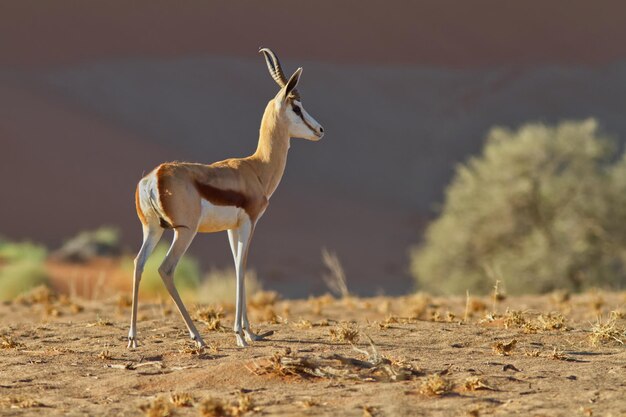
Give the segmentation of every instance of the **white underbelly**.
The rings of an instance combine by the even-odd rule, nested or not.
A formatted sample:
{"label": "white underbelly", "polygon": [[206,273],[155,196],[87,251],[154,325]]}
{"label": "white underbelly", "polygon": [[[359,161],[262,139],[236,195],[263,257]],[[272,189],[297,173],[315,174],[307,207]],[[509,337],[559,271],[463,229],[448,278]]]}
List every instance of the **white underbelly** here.
{"label": "white underbelly", "polygon": [[214,205],[203,199],[201,202],[202,206],[199,230],[201,232],[215,232],[237,228],[239,225],[243,217],[247,215],[243,209],[233,206],[220,206]]}

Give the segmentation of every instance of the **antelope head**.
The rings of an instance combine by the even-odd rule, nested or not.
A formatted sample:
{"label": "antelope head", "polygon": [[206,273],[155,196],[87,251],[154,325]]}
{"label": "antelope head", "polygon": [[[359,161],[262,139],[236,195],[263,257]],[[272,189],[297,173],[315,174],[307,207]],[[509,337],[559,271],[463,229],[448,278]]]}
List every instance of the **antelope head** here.
{"label": "antelope head", "polygon": [[324,130],[320,124],[303,108],[300,95],[296,88],[302,73],[302,68],[298,68],[288,80],[284,74],[277,56],[269,48],[261,48],[259,52],[263,53],[271,76],[279,86],[280,90],[273,100],[277,111],[279,115],[287,124],[290,137],[299,138],[316,141],[322,138],[324,134]]}

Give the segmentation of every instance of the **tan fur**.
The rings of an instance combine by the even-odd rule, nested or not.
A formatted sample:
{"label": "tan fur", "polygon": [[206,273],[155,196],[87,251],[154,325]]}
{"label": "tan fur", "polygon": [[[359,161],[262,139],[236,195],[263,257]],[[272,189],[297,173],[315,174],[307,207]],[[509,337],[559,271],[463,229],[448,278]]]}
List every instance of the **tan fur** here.
{"label": "tan fur", "polygon": [[[182,163],[174,162],[161,164],[155,171],[157,181],[159,202],[168,223],[176,227],[182,226],[194,230],[199,226],[201,211],[201,199],[205,200],[216,206],[230,206],[242,208],[254,224],[267,207],[269,199],[277,187],[284,173],[289,145],[289,135],[284,122],[272,99],[268,104],[262,120],[257,151],[247,158],[235,158],[217,162],[210,165],[194,163]],[[136,196],[138,215],[142,221],[146,221]],[[201,227],[198,232],[204,232]]]}

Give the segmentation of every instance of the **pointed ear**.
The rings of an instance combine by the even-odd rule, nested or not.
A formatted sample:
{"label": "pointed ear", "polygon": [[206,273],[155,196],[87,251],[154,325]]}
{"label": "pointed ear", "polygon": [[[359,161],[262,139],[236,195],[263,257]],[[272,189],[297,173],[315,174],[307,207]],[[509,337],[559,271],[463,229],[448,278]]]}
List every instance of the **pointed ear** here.
{"label": "pointed ear", "polygon": [[279,93],[279,101],[284,102],[295,89],[299,81],[299,79],[302,73],[302,68],[298,68],[293,74],[290,78],[286,85],[281,90]]}
{"label": "pointed ear", "polygon": [[302,69],[301,67],[296,70],[287,83],[287,84],[285,88],[287,96],[295,89],[298,83],[303,70]]}

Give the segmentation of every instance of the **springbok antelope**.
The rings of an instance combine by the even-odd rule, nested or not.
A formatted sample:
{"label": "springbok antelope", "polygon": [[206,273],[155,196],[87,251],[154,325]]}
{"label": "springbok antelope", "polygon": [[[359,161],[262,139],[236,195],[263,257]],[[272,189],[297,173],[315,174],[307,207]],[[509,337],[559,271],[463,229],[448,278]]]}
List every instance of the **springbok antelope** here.
{"label": "springbok antelope", "polygon": [[200,347],[206,346],[189,315],[174,285],[174,272],[179,261],[198,232],[210,233],[227,230],[235,265],[237,286],[236,295],[236,314],[234,328],[237,345],[243,347],[247,345],[246,341],[261,340],[264,336],[257,335],[252,332],[247,318],[244,277],[249,246],[256,224],[265,211],[284,173],[291,137],[315,141],[322,139],[324,129],[302,107],[300,96],[296,88],[302,73],[302,68],[298,68],[287,81],[277,57],[270,49],[261,48],[259,52],[263,53],[271,76],[279,84],[280,92],[267,104],[261,123],[258,145],[255,154],[244,158],[229,159],[208,165],[193,163],[164,163],[140,180],[136,188],[135,199],[137,213],[143,227],[143,242],[135,261],[132,308],[128,347],[137,348],[136,329],[139,284],[146,260],[151,254],[166,228],[174,229],[173,240],[165,258],[159,268],[159,272],[166,287],[184,320],[191,338]]}

